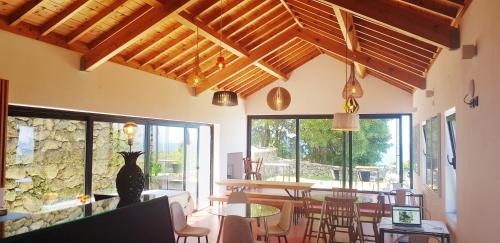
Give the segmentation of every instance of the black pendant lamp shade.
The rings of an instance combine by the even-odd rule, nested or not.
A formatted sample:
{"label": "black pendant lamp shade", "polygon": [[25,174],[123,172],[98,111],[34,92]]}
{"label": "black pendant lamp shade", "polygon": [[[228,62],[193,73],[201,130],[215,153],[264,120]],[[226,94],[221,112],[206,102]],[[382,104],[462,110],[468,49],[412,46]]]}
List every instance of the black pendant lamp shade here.
{"label": "black pendant lamp shade", "polygon": [[237,106],[238,104],[238,98],[236,93],[231,91],[216,91],[213,96],[212,103],[213,105],[222,106]]}

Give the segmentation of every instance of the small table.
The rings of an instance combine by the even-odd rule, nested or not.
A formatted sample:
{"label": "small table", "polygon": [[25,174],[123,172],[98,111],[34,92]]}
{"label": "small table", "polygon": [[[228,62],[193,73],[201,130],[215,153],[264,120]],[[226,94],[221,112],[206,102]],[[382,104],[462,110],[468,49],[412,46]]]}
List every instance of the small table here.
{"label": "small table", "polygon": [[208,211],[211,214],[216,215],[221,217],[220,226],[218,235],[217,239],[217,243],[219,242],[223,225],[224,217],[229,216],[238,216],[246,218],[262,218],[264,223],[265,233],[266,233],[265,238],[266,242],[269,242],[268,232],[267,217],[269,217],[280,213],[280,209],[275,207],[265,205],[257,204],[249,203],[251,204],[239,203],[235,203],[233,204],[227,204],[223,206],[214,206],[209,208]]}
{"label": "small table", "polygon": [[450,234],[446,226],[443,222],[434,220],[422,220],[422,224],[421,227],[408,227],[396,226],[392,224],[392,219],[389,217],[382,217],[379,227],[380,235],[381,239],[384,239],[384,233],[401,234],[406,234],[427,235],[437,237],[441,239],[441,242],[445,242],[445,238],[447,243],[451,243]]}

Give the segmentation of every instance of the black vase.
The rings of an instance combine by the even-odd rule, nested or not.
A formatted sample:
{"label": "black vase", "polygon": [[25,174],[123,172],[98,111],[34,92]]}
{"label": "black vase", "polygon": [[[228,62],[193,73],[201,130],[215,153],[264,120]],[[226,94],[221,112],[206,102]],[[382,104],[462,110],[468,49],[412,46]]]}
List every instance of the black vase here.
{"label": "black vase", "polygon": [[140,202],[140,197],[145,185],[145,181],[143,172],[140,168],[136,163],[137,159],[144,152],[118,152],[125,159],[125,164],[119,171],[116,178],[116,186],[117,190],[120,200],[118,206],[119,207],[125,206],[134,203]]}

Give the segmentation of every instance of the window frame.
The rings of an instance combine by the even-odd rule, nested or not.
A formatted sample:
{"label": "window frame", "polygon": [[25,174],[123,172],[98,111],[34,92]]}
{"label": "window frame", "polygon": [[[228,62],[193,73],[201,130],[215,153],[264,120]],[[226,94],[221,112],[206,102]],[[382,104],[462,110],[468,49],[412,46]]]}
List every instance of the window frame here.
{"label": "window frame", "polygon": [[[150,144],[151,126],[157,125],[162,126],[166,126],[181,127],[185,129],[190,128],[199,128],[201,126],[210,126],[210,194],[213,194],[214,147],[214,125],[206,123],[186,122],[158,119],[130,116],[117,115],[98,113],[67,110],[18,105],[8,105],[8,116],[13,117],[17,116],[33,118],[55,119],[86,121],[85,148],[85,152],[84,193],[88,195],[92,195],[92,177],[93,155],[93,149],[88,149],[93,147],[93,132],[94,122],[126,123],[131,121],[145,126],[144,147],[144,168],[149,168],[143,171],[146,181],[144,190],[149,189],[150,173],[150,156],[151,148]],[[183,185],[187,182],[184,180]]]}
{"label": "window frame", "polygon": [[[251,153],[251,145],[252,143],[251,138],[252,120],[265,119],[295,119],[296,129],[296,135],[295,140],[296,148],[295,150],[296,154],[295,158],[296,168],[296,181],[299,181],[300,173],[300,119],[333,119],[335,115],[329,114],[312,114],[310,115],[247,115],[247,149],[246,153],[249,157]],[[403,158],[402,124],[403,116],[409,116],[409,156],[410,167],[409,169],[410,177],[410,189],[413,189],[413,182],[414,178],[413,173],[413,158],[412,151],[413,147],[412,134],[413,121],[411,113],[383,113],[379,114],[360,114],[360,119],[398,119],[399,139],[398,137],[399,157],[399,181],[402,182],[404,178],[403,163],[404,163]],[[344,188],[348,186],[349,188],[353,188],[353,178],[352,174],[353,170],[352,151],[352,132],[343,132],[344,144],[343,142],[344,150],[344,161],[347,166],[343,166],[344,176],[342,184]],[[346,179],[347,173],[351,174],[348,181]],[[370,193],[374,191],[362,191]]]}
{"label": "window frame", "polygon": [[456,170],[456,161],[457,163],[456,157],[457,159],[456,150],[456,113],[454,113],[447,116],[446,115],[446,120],[448,131],[448,136],[450,143],[451,147],[452,155],[453,156],[451,160],[447,157],[448,162],[453,169]]}

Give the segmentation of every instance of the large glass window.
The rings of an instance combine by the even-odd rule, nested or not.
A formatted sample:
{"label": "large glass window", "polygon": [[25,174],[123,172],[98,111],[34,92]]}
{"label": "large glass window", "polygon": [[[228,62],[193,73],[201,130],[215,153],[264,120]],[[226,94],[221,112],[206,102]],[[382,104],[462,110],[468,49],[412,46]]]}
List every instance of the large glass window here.
{"label": "large glass window", "polygon": [[64,201],[71,200],[76,200],[76,196],[84,194],[85,141],[86,127],[86,122],[73,120],[51,119],[12,116],[8,118],[6,157],[6,175],[5,187],[6,191],[4,197],[6,208],[13,211],[34,213],[44,211],[48,211],[56,207]]}
{"label": "large glass window", "polygon": [[[249,149],[252,159],[256,160],[263,158],[263,165],[270,164],[263,170],[264,180],[278,180],[312,182],[315,188],[348,187],[356,188],[361,190],[388,191],[396,186],[411,187],[412,176],[410,169],[411,162],[410,153],[411,115],[361,115],[361,132],[342,132],[332,130],[332,116],[312,115],[314,116],[261,116],[249,117],[251,126],[249,132],[251,143]],[[294,179],[295,171],[299,171],[299,176]],[[299,152],[297,157],[296,149],[298,144]]]}
{"label": "large glass window", "polygon": [[431,118],[426,121],[423,125],[423,129],[425,144],[425,150],[426,166],[425,170],[426,172],[425,176],[426,180],[426,185],[430,188],[435,191],[439,190],[440,174],[440,119],[439,115]]}
{"label": "large glass window", "polygon": [[261,159],[263,160],[263,164],[261,170],[263,180],[272,181],[296,181],[296,170],[295,166],[296,156],[296,119],[256,119],[252,121],[251,134],[252,138],[251,149],[251,156],[254,160]]}
{"label": "large glass window", "polygon": [[446,152],[448,165],[446,167],[446,184],[446,195],[445,193],[446,211],[447,215],[453,222],[457,222],[456,213],[456,195],[457,191],[456,180],[456,141],[456,118],[455,109],[453,108],[447,112],[446,120],[447,130],[446,129],[445,150]]}

